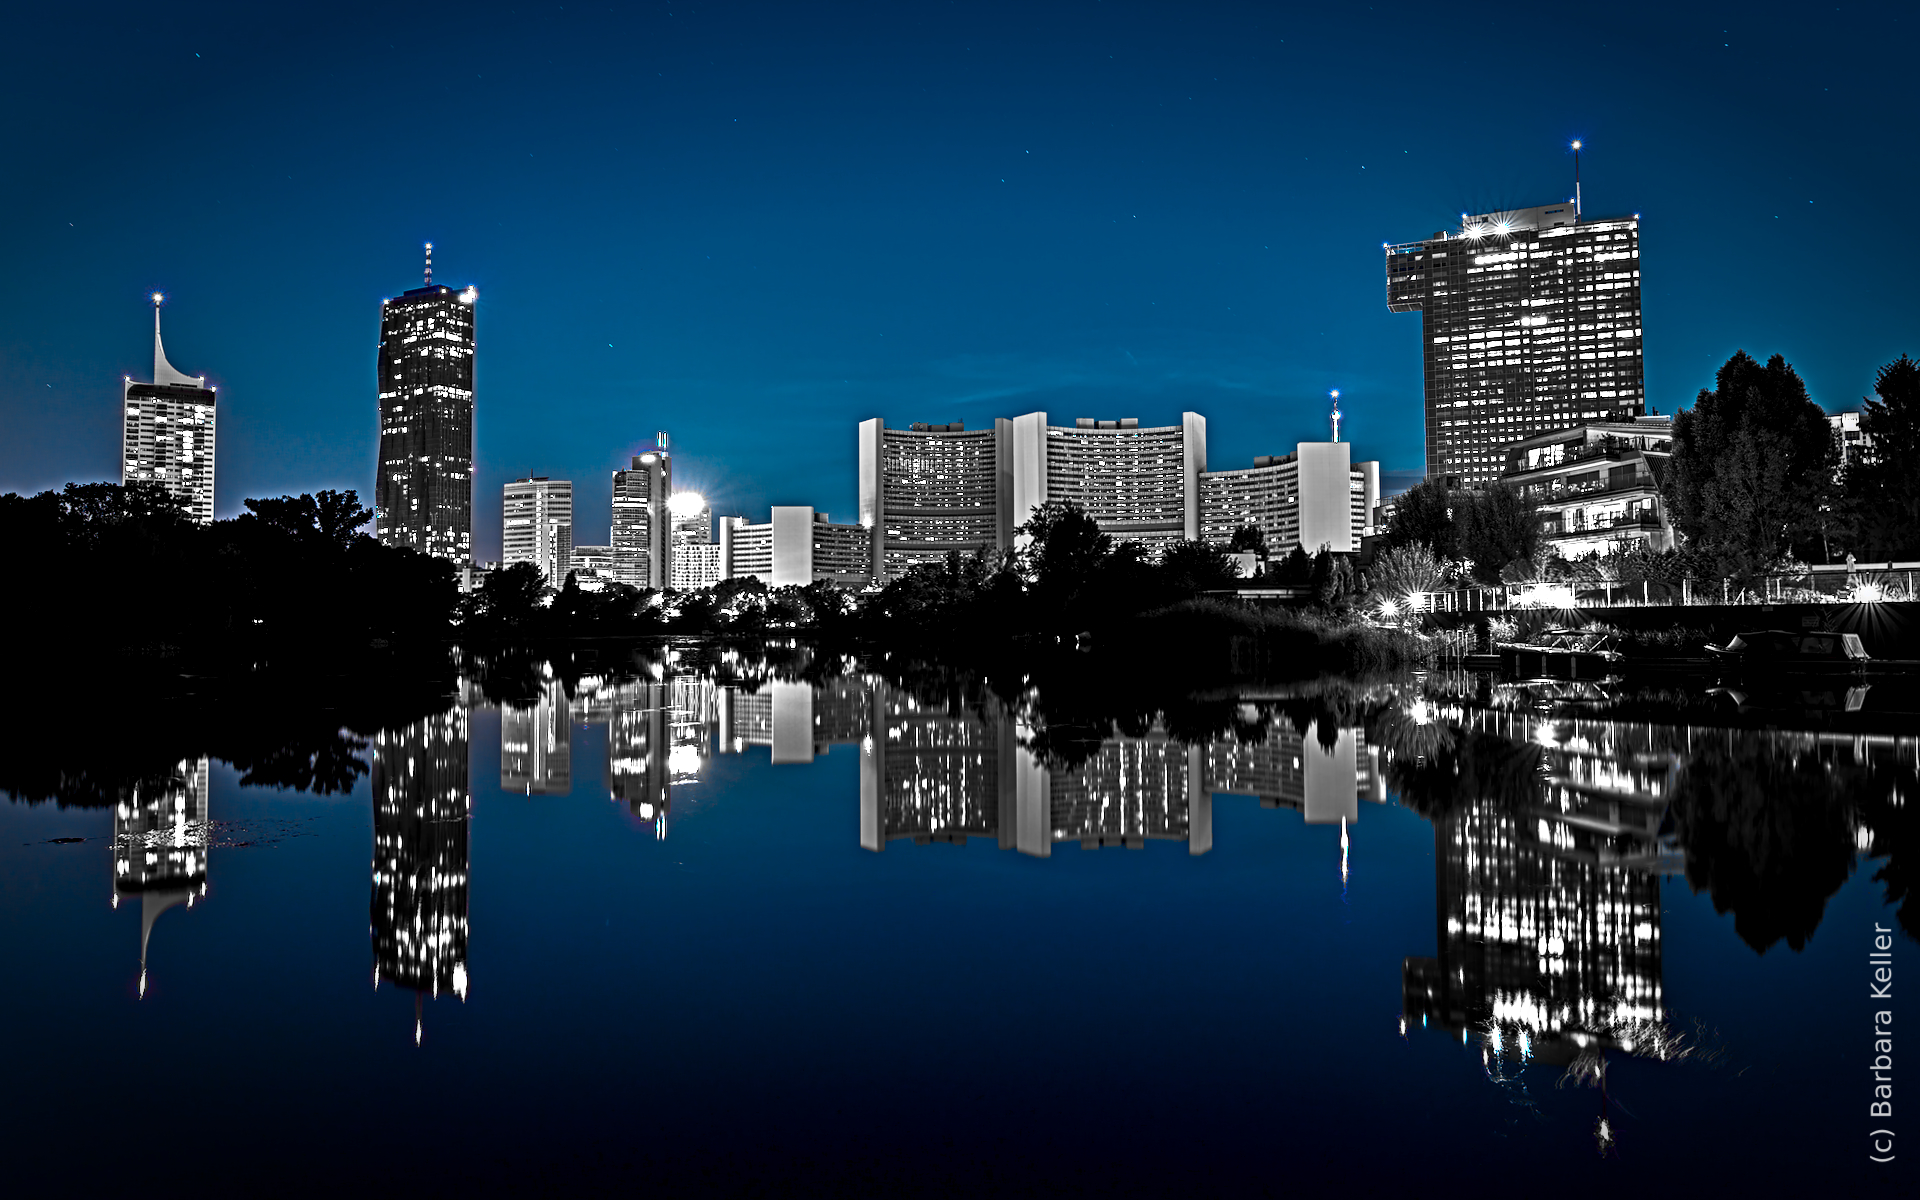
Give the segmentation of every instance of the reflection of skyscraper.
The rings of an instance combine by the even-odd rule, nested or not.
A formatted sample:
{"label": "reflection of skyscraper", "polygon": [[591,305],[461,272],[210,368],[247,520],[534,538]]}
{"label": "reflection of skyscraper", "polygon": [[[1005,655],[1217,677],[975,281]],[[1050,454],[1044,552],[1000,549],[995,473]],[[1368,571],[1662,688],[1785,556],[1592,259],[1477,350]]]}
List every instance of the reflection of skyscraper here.
{"label": "reflection of skyscraper", "polygon": [[571,706],[562,682],[552,676],[549,666],[536,699],[531,705],[502,708],[501,715],[501,789],[530,794],[569,794],[571,790]]}
{"label": "reflection of skyscraper", "polygon": [[467,717],[463,707],[375,736],[371,783],[373,801],[374,845],[370,911],[376,987],[383,978],[424,995],[449,991],[464,1000],[468,987],[467,961],[470,804]]}
{"label": "reflection of skyscraper", "polygon": [[1337,730],[1332,747],[1321,745],[1319,725],[1311,722],[1303,735],[1284,721],[1271,723],[1260,741],[1228,738],[1207,744],[1206,788],[1211,792],[1258,796],[1262,807],[1298,809],[1307,824],[1330,824],[1358,819],[1358,798],[1384,802],[1384,785],[1378,766],[1378,751],[1366,745],[1365,731],[1351,726]]}
{"label": "reflection of skyscraper", "polygon": [[196,895],[205,895],[208,863],[208,758],[182,761],[168,777],[138,782],[114,810],[114,906],[124,896],[140,895],[142,911],[140,992],[144,996],[148,945],[154,923],[162,912],[183,902],[190,907]]}
{"label": "reflection of skyscraper", "polygon": [[151,384],[136,383],[128,376],[123,383],[123,435],[122,484],[145,483],[156,485],[184,504],[189,514],[200,522],[213,520],[215,463],[216,391],[206,386],[205,377],[190,377],[170,366],[161,343],[159,306],[163,297],[155,293],[154,380]]}
{"label": "reflection of skyscraper", "polygon": [[1435,822],[1437,959],[1408,958],[1403,968],[1404,1018],[1464,1037],[1472,1029],[1495,1055],[1566,1063],[1582,1048],[1633,1048],[1662,1017],[1659,880],[1653,866],[1668,765],[1642,738],[1630,749],[1611,740],[1628,727],[1596,723],[1559,742],[1551,725],[1538,726],[1504,713],[1484,718],[1518,739],[1547,743],[1546,772],[1537,774],[1538,804],[1519,805],[1511,798],[1470,800]]}
{"label": "reflection of skyscraper", "polygon": [[621,683],[608,688],[581,716],[586,723],[606,722],[608,729],[606,784],[613,799],[625,802],[635,817],[654,822],[657,836],[665,838],[672,805],[672,787],[698,783],[709,752],[715,689],[710,680],[683,674],[658,682]]}

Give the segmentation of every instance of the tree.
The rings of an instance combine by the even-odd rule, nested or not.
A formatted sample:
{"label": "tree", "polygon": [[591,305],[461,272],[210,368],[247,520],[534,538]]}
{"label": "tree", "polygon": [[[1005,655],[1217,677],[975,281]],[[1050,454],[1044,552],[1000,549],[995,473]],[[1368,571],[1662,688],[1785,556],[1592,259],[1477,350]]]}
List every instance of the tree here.
{"label": "tree", "polygon": [[1855,552],[1863,559],[1912,560],[1920,556],[1920,472],[1914,469],[1920,457],[1920,364],[1905,355],[1879,369],[1874,387],[1876,398],[1866,400],[1860,424],[1868,442],[1845,470],[1843,507],[1849,520]]}
{"label": "tree", "polygon": [[1204,541],[1177,541],[1164,552],[1159,570],[1162,581],[1169,591],[1184,597],[1205,590],[1236,587],[1240,579],[1237,565],[1223,549]]}
{"label": "tree", "polygon": [[1237,528],[1232,535],[1227,548],[1230,553],[1253,552],[1264,556],[1268,553],[1263,531],[1257,525],[1245,524]]}
{"label": "tree", "polygon": [[1524,563],[1530,573],[1541,536],[1536,506],[1516,489],[1501,485],[1495,485],[1484,491],[1458,495],[1455,503],[1458,552],[1475,563],[1475,575],[1487,582],[1500,582],[1506,567],[1516,562]]}
{"label": "tree", "polygon": [[1453,507],[1459,494],[1450,491],[1442,481],[1430,479],[1416,485],[1397,498],[1385,535],[1385,542],[1389,547],[1416,544],[1425,545],[1443,560],[1459,557]]}
{"label": "tree", "polygon": [[1820,558],[1824,515],[1832,497],[1836,451],[1823,411],[1810,400],[1803,382],[1779,354],[1763,366],[1740,350],[1718,371],[1714,390],[1701,390],[1692,409],[1675,417],[1672,452],[1661,488],[1676,530],[1714,563],[1719,574],[1747,582],[1796,548],[1802,557]]}
{"label": "tree", "polygon": [[1028,580],[1044,615],[1073,622],[1081,616],[1082,600],[1090,592],[1100,571],[1114,551],[1111,537],[1101,532],[1096,521],[1073,502],[1048,501],[1037,508],[1030,519],[1016,531],[1030,539],[1021,557],[1022,573]]}
{"label": "tree", "polygon": [[1376,559],[1371,572],[1372,589],[1378,598],[1399,601],[1412,594],[1432,591],[1441,580],[1444,568],[1437,556],[1426,546],[1417,543],[1383,550]]}

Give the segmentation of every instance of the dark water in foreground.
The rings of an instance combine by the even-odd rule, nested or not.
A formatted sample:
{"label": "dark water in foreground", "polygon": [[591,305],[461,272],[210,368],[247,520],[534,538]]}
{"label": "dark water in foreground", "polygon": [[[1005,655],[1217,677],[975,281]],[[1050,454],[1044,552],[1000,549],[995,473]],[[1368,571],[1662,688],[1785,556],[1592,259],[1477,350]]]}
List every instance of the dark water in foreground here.
{"label": "dark water in foreground", "polygon": [[1601,689],[1495,688],[1470,678],[1322,684],[1118,713],[1049,707],[1044,687],[813,663],[807,678],[733,655],[673,662],[657,654],[594,675],[534,665],[400,728],[367,732],[350,792],[320,795],[246,785],[226,763],[197,758],[126,790],[116,808],[0,804],[0,946],[7,967],[4,1125],[15,1194],[733,1190],[942,1193],[1531,1194],[1739,1187],[1765,1195],[1911,1194],[1906,1142],[1892,1165],[1870,1163],[1872,1130],[1920,1133],[1906,1117],[1870,1118],[1875,1011],[1920,1026],[1906,993],[1914,940],[1893,932],[1894,1001],[1868,999],[1875,927],[1890,928],[1917,850],[1911,814],[1920,736],[1848,729],[1844,705],[1652,721]]}

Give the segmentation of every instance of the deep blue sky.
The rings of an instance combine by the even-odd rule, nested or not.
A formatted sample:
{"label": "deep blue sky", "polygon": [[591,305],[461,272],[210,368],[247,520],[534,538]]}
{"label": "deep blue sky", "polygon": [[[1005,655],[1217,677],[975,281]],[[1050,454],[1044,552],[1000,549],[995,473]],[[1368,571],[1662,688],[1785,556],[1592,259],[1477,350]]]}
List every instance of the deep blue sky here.
{"label": "deep blue sky", "polygon": [[221,385],[217,512],[231,515],[246,496],[340,486],[370,496],[377,434],[373,375],[379,299],[418,284],[421,242],[436,243],[436,279],[480,288],[476,554],[497,558],[500,484],[528,471],[577,481],[580,542],[604,541],[609,471],[660,428],[672,432],[681,477],[731,513],[804,502],[853,518],[856,420],[984,422],[1030,410],[1170,422],[1186,407],[1208,416],[1211,466],[1234,466],[1325,432],[1325,390],[1340,386],[1356,452],[1400,471],[1421,465],[1419,317],[1385,312],[1380,246],[1442,229],[1462,211],[1547,203],[1570,193],[1569,139],[1580,136],[1589,213],[1642,212],[1648,385],[1662,412],[1686,402],[1733,349],[1786,354],[1830,410],[1857,405],[1880,362],[1920,348],[1920,295],[1908,279],[1904,227],[1916,185],[1911,6],[1618,5],[1464,9],[1429,5],[731,4],[43,6],[10,14],[0,212],[7,286],[0,293],[0,491],[117,477],[119,377],[150,371],[147,292],[166,291],[169,358]]}

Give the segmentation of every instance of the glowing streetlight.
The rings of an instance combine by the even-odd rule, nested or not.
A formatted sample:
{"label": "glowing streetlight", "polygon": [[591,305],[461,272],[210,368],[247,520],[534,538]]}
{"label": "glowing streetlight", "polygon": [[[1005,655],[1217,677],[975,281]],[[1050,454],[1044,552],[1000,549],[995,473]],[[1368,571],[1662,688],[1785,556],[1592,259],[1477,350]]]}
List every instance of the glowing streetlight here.
{"label": "glowing streetlight", "polygon": [[678,518],[687,518],[696,516],[707,508],[707,503],[702,494],[691,491],[680,491],[672,494],[667,501],[667,506],[671,514]]}

